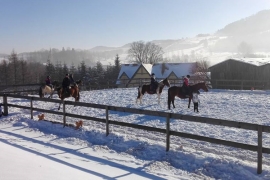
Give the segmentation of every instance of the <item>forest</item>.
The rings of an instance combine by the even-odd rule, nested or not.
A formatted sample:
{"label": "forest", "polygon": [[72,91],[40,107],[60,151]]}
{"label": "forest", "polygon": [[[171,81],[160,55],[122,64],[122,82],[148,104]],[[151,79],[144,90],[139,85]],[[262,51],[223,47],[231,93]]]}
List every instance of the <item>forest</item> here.
{"label": "forest", "polygon": [[24,58],[18,56],[18,54],[13,51],[9,56],[1,61],[0,66],[0,75],[1,77],[0,81],[0,85],[16,85],[35,84],[39,84],[45,83],[46,76],[50,76],[52,81],[56,81],[61,82],[67,73],[72,73],[74,77],[74,80],[83,80],[84,84],[87,85],[93,84],[94,85],[111,84],[115,84],[119,72],[121,67],[120,60],[118,55],[115,56],[115,65],[103,66],[101,62],[97,61],[94,65],[87,63],[83,60],[79,63],[71,62],[71,66],[67,64],[66,61],[60,62],[62,61],[52,62],[49,55],[46,63],[40,62],[32,58],[28,59],[24,57]]}

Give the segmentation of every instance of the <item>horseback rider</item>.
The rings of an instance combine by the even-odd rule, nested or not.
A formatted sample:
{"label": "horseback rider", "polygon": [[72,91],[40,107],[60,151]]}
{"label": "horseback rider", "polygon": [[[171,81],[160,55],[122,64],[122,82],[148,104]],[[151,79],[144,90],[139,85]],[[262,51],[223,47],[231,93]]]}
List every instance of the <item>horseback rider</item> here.
{"label": "horseback rider", "polygon": [[155,91],[158,86],[158,83],[155,78],[155,74],[153,72],[151,75],[151,80],[150,89],[151,91]]}
{"label": "horseback rider", "polygon": [[46,85],[50,87],[52,90],[53,86],[53,84],[52,86],[50,76],[47,76],[47,78],[45,80]]}
{"label": "horseback rider", "polygon": [[73,78],[73,74],[69,74],[70,84],[72,86],[76,86],[77,85]]}
{"label": "horseback rider", "polygon": [[188,96],[189,94],[190,89],[189,82],[190,75],[186,75],[188,76],[184,77],[183,81],[182,90],[184,94]]}
{"label": "horseback rider", "polygon": [[69,91],[70,81],[69,74],[66,74],[66,75],[62,82],[62,86],[63,90],[62,94],[67,93],[65,94],[69,95]]}

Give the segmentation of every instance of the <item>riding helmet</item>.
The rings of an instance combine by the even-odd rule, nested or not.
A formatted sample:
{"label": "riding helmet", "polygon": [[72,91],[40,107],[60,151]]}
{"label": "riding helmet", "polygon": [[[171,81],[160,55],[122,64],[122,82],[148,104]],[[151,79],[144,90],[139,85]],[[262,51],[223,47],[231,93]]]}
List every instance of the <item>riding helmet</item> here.
{"label": "riding helmet", "polygon": [[187,78],[190,78],[190,75],[187,75]]}
{"label": "riding helmet", "polygon": [[151,76],[154,76],[156,74],[152,73]]}

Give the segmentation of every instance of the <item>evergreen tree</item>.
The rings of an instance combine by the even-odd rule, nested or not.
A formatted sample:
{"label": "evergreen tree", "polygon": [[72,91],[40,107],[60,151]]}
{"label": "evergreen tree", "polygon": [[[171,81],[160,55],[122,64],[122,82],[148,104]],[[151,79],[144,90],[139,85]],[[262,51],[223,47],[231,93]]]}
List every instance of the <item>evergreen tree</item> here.
{"label": "evergreen tree", "polygon": [[58,80],[56,81],[62,82],[62,81],[65,76],[64,72],[63,71],[62,63],[58,61],[57,62],[55,66],[55,70],[54,77],[53,79]]}
{"label": "evergreen tree", "polygon": [[53,64],[52,64],[50,59],[48,59],[46,65],[46,76],[51,76],[55,75],[55,68]]}
{"label": "evergreen tree", "polygon": [[104,79],[105,71],[101,62],[99,61],[97,61],[96,66],[96,71],[98,72],[97,76],[98,74],[98,79],[101,80],[103,80]]}
{"label": "evergreen tree", "polygon": [[10,56],[9,57],[9,69],[8,73],[9,71],[10,84],[18,84],[18,80],[19,74],[18,75],[19,62],[18,58],[17,53],[13,50]]}
{"label": "evergreen tree", "polygon": [[113,79],[115,79],[116,80],[118,76],[118,75],[120,72],[121,68],[120,59],[117,53],[115,60],[115,63],[113,75]]}
{"label": "evergreen tree", "polygon": [[1,62],[0,67],[0,75],[2,78],[0,79],[1,81],[1,85],[7,85],[8,83],[8,63],[5,59]]}
{"label": "evergreen tree", "polygon": [[70,73],[66,63],[64,63],[63,68],[62,72],[63,70],[63,74],[65,74]]}

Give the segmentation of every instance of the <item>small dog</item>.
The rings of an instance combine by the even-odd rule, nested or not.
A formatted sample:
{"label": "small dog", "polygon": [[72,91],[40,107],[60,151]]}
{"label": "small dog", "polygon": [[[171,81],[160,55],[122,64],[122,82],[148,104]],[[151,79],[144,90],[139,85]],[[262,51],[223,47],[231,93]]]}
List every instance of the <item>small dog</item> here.
{"label": "small dog", "polygon": [[44,120],[45,115],[43,113],[39,115],[38,116],[39,120]]}
{"label": "small dog", "polygon": [[79,121],[75,122],[76,126],[75,127],[76,130],[80,128],[81,126],[82,128],[83,122],[82,120]]}

